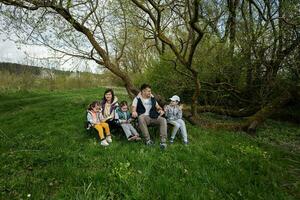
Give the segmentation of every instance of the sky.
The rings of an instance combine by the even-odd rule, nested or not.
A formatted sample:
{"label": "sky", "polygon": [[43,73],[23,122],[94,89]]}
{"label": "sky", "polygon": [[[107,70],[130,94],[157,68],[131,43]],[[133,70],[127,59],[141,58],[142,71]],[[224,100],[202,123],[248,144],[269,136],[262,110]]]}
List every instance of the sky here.
{"label": "sky", "polygon": [[[13,41],[7,40],[7,35],[5,35],[5,33],[0,32],[0,62],[4,62],[17,63],[21,64],[39,66],[43,61],[39,60],[38,58],[41,58],[49,57],[53,54],[45,47],[37,46],[30,46],[17,44]],[[81,63],[78,67],[77,62],[75,63],[71,61],[67,61],[64,65],[57,67],[57,68],[61,70],[74,71],[78,70],[81,71],[91,71],[94,73],[99,73],[102,71],[98,68],[97,68],[95,62]],[[38,59],[34,59],[32,58],[36,58]],[[47,66],[43,66],[41,67],[45,67]]]}
{"label": "sky", "polygon": [[27,64],[23,62],[26,62],[26,54],[23,52],[27,52],[30,55],[36,55],[47,56],[48,51],[47,50],[46,48],[38,47],[29,47],[22,45],[18,45],[14,42],[6,39],[6,35],[4,33],[0,33],[0,61],[3,62],[13,62],[25,64]]}

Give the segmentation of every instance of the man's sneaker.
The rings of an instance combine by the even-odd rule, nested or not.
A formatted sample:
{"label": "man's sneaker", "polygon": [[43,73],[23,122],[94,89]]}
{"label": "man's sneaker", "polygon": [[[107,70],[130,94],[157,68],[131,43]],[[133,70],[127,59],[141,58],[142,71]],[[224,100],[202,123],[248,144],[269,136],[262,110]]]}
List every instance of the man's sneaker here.
{"label": "man's sneaker", "polygon": [[163,151],[165,148],[166,150],[167,144],[163,142],[164,143],[160,143],[160,147]]}
{"label": "man's sneaker", "polygon": [[170,144],[173,144],[174,143],[174,139],[172,137],[170,140]]}
{"label": "man's sneaker", "polygon": [[108,140],[103,139],[105,140],[102,140],[100,144],[103,146],[108,146],[110,144],[106,141]]}
{"label": "man's sneaker", "polygon": [[112,142],[111,136],[107,136],[106,139],[107,142],[110,143]]}
{"label": "man's sneaker", "polygon": [[154,144],[152,140],[147,140],[146,143],[147,146],[152,146]]}
{"label": "man's sneaker", "polygon": [[182,142],[185,144],[183,145],[188,145],[190,143],[187,141]]}

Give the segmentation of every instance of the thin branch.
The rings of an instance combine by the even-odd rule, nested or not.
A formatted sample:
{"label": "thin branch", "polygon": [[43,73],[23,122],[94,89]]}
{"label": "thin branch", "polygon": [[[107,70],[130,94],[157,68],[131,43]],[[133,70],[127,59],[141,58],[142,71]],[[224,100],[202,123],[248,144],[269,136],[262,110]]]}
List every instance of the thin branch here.
{"label": "thin branch", "polygon": [[98,0],[96,0],[95,4],[96,6],[95,7],[93,6],[94,4],[95,3],[91,2],[90,1],[92,9],[91,10],[85,17],[82,21],[81,24],[82,25],[86,24],[85,23],[90,17],[93,13],[95,13],[98,7]]}
{"label": "thin branch", "polygon": [[134,3],[145,12],[146,12],[154,23],[155,24],[157,24],[157,19],[155,18],[153,13],[148,9],[140,2],[137,0],[132,0],[133,4]]}
{"label": "thin branch", "polygon": [[169,59],[164,59],[163,57],[163,59],[172,63],[174,67],[174,70],[185,76],[189,78],[193,78],[191,75],[185,72],[178,69],[177,66],[177,62],[173,60]]}

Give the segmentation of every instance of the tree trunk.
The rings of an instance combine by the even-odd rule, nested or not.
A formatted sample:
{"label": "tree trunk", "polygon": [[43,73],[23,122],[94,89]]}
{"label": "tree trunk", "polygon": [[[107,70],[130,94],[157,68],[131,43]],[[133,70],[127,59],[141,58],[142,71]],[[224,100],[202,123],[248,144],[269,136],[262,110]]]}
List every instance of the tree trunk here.
{"label": "tree trunk", "polygon": [[256,132],[257,127],[269,117],[280,108],[287,104],[292,97],[290,93],[290,92],[287,91],[283,93],[283,95],[277,98],[273,101],[265,106],[260,110],[252,116],[248,118],[248,119],[244,124],[242,128],[244,130],[252,134]]}
{"label": "tree trunk", "polygon": [[236,10],[239,3],[239,0],[229,0],[227,1],[229,12],[229,17],[228,15],[227,25],[229,33],[230,47],[230,54],[232,58],[234,54],[235,41],[236,33]]}

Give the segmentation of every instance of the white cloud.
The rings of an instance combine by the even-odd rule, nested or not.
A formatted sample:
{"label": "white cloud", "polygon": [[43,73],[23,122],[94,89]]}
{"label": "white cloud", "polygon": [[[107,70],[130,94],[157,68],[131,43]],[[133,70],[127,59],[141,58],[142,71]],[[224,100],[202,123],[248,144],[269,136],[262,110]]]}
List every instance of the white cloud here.
{"label": "white cloud", "polygon": [[23,60],[24,60],[25,56],[25,55],[17,46],[14,42],[7,40],[5,40],[5,36],[2,34],[0,34],[0,61],[5,62],[5,61],[10,62],[18,62],[18,63]]}

